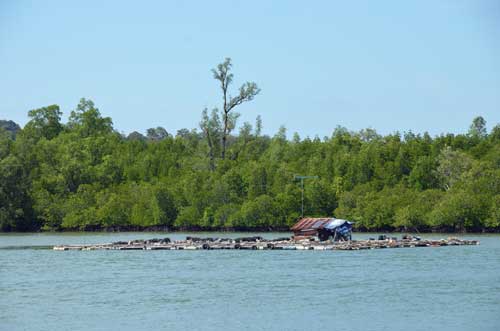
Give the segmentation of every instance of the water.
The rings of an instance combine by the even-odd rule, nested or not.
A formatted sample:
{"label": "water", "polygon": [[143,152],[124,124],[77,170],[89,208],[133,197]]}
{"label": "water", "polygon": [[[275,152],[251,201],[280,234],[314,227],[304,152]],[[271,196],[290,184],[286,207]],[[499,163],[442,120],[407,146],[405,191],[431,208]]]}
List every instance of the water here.
{"label": "water", "polygon": [[[473,235],[462,237],[481,240],[481,246],[372,250],[364,251],[103,251],[54,251],[42,248],[46,245],[108,242],[141,238],[165,237],[180,239],[190,234],[141,233],[99,234],[6,234],[0,235],[0,331],[28,330],[204,330],[500,330],[500,236]],[[243,234],[211,234],[197,234],[197,236],[239,236]],[[270,239],[282,234],[259,234]],[[365,238],[374,234],[358,234],[355,238]]]}

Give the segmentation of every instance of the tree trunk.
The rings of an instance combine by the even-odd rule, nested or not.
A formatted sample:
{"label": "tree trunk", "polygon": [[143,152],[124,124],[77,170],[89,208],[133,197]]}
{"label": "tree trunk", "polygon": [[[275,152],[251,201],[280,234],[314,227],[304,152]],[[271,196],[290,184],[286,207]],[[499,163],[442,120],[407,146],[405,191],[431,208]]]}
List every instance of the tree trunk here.
{"label": "tree trunk", "polygon": [[225,157],[226,149],[227,138],[228,124],[228,119],[229,111],[227,103],[227,85],[223,84],[223,95],[224,103],[223,107],[224,117],[224,127],[222,141],[222,148],[221,157],[224,161]]}
{"label": "tree trunk", "polygon": [[224,159],[225,159],[226,146],[226,142],[227,138],[226,129],[224,129],[224,131],[222,139],[222,147],[221,158]]}

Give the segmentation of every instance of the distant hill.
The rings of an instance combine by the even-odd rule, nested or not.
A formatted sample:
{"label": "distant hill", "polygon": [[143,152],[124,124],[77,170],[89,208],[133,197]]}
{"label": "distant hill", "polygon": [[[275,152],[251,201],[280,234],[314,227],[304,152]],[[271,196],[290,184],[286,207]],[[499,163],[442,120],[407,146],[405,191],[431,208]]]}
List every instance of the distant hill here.
{"label": "distant hill", "polygon": [[10,133],[12,138],[15,139],[16,136],[18,131],[22,129],[21,128],[18,124],[13,121],[9,120],[0,120],[0,130],[3,129]]}

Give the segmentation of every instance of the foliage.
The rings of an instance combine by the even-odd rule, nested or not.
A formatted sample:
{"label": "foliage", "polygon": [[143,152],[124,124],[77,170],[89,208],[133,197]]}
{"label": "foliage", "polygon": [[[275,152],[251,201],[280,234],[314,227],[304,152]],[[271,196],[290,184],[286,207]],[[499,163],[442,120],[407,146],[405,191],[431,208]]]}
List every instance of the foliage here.
{"label": "foliage", "polygon": [[[260,90],[252,82],[243,85],[236,97],[225,96],[227,106],[221,110],[203,111],[198,130],[180,129],[174,137],[161,127],[149,129],[145,135],[135,132],[126,137],[115,131],[110,118],[102,116],[91,100],[82,99],[65,124],[61,122],[62,114],[57,104],[29,111],[30,120],[13,141],[11,132],[0,129],[0,231],[21,231],[43,229],[64,229],[87,230],[110,228],[138,228],[157,227],[203,229],[286,229],[300,217],[301,207],[300,183],[293,180],[295,174],[319,176],[306,182],[304,196],[305,216],[341,217],[353,220],[359,230],[480,231],[500,231],[500,125],[495,126],[488,134],[483,117],[475,118],[468,134],[431,136],[412,133],[381,135],[371,128],[355,132],[337,126],[330,137],[312,139],[295,134],[288,141],[286,128],[282,127],[273,137],[262,134],[262,119],[257,117],[255,127],[245,122],[236,135],[237,117],[231,110],[242,102],[251,100]],[[224,94],[233,79],[230,60],[214,69],[214,77],[221,82]]]}
{"label": "foliage", "polygon": [[10,138],[15,139],[17,132],[21,130],[20,126],[16,123],[12,121],[2,120],[0,120],[0,133],[1,135],[5,134],[1,132],[6,132],[6,133]]}

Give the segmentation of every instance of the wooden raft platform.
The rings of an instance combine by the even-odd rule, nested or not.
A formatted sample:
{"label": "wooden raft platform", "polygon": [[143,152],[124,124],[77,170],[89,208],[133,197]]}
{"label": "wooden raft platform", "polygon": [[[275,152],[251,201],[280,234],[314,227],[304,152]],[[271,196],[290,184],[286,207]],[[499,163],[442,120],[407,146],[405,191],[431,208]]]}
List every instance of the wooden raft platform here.
{"label": "wooden raft platform", "polygon": [[308,239],[296,240],[285,238],[281,238],[273,240],[268,240],[258,237],[241,238],[237,239],[199,238],[187,237],[187,240],[170,241],[170,238],[143,240],[136,240],[125,242],[120,242],[100,244],[76,245],[62,245],[54,246],[53,250],[63,251],[74,250],[215,250],[228,249],[251,250],[354,250],[373,249],[396,248],[431,247],[473,245],[478,245],[480,241],[474,240],[463,240],[456,238],[452,238],[436,240],[411,238],[405,239],[388,238],[383,240],[356,240],[339,242],[325,241],[317,241]]}

